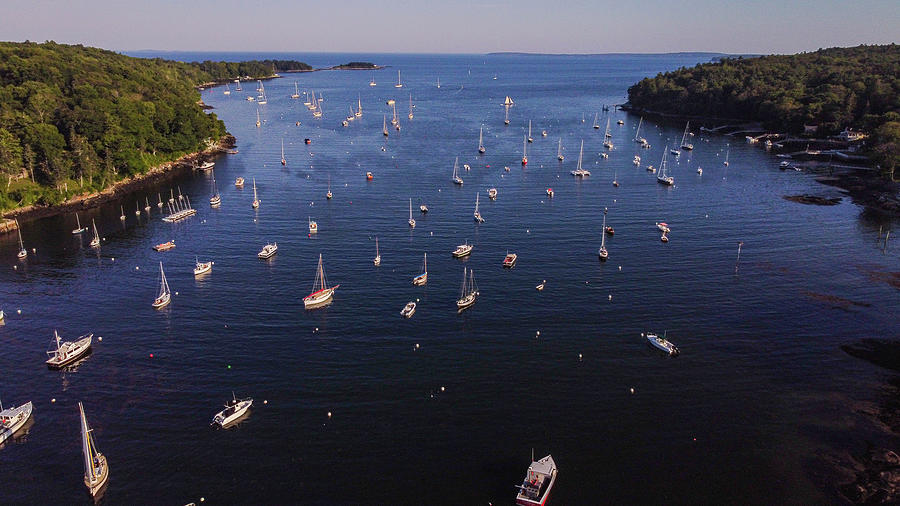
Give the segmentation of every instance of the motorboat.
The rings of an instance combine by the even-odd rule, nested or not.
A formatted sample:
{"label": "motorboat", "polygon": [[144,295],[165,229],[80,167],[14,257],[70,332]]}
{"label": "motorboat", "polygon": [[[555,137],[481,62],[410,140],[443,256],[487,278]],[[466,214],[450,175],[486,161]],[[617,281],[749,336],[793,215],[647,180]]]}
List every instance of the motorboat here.
{"label": "motorboat", "polygon": [[661,337],[652,333],[647,333],[646,338],[651,345],[671,356],[675,356],[680,354],[680,350],[672,343],[667,340],[665,336]]}
{"label": "motorboat", "polygon": [[9,408],[3,409],[0,403],[0,444],[9,438],[13,436],[16,432],[22,428],[31,416],[33,409],[32,403],[30,401],[17,407],[15,406]]}
{"label": "motorboat", "polygon": [[400,313],[402,317],[407,318],[412,317],[416,310],[416,303],[410,300],[405,306]]}
{"label": "motorboat", "polygon": [[45,363],[51,368],[61,368],[78,360],[87,354],[91,348],[93,333],[89,334],[83,335],[74,341],[63,341],[56,330],[54,333],[54,338],[57,348],[47,351],[49,358]]}
{"label": "motorboat", "polygon": [[258,254],[258,258],[263,259],[267,259],[271,257],[277,253],[278,248],[276,243],[272,243],[270,244],[266,244]]}
{"label": "motorboat", "polygon": [[210,272],[214,264],[215,263],[211,261],[207,262],[201,262],[195,259],[196,264],[193,272],[195,276],[201,275]]}
{"label": "motorboat", "polygon": [[169,250],[174,248],[175,246],[175,242],[176,241],[173,240],[158,244],[154,246],[153,247],[154,250],[160,252]]}
{"label": "motorboat", "polygon": [[516,505],[521,506],[544,506],[549,496],[557,478],[558,470],[556,465],[551,455],[547,456],[539,460],[532,462],[528,469],[523,483],[517,487],[519,491],[516,497]]}
{"label": "motorboat", "polygon": [[512,268],[515,264],[517,260],[517,254],[507,252],[507,253],[503,261],[503,267],[508,268]]}
{"label": "motorboat", "polygon": [[224,427],[235,422],[245,415],[248,409],[252,406],[253,398],[236,399],[233,392],[233,399],[226,402],[224,409],[219,412],[213,417],[212,424],[218,425]]}
{"label": "motorboat", "polygon": [[470,255],[474,246],[467,243],[460,245],[459,244],[456,248],[452,253],[452,256],[456,258],[461,258]]}

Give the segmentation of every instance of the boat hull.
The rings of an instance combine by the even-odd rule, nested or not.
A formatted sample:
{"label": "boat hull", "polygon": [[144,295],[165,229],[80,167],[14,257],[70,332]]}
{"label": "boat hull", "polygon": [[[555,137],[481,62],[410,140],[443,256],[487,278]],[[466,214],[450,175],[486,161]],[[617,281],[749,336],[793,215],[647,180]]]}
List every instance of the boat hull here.
{"label": "boat hull", "polygon": [[12,408],[19,411],[14,422],[10,425],[1,429],[0,430],[0,443],[1,443],[10,438],[26,424],[30,418],[33,410],[32,402],[29,402],[17,408]]}
{"label": "boat hull", "polygon": [[102,492],[108,481],[109,476],[106,457],[101,454],[97,454],[97,460],[99,461],[102,472],[96,479],[92,480],[87,476],[84,477],[84,483],[92,497],[95,497]]}
{"label": "boat hull", "polygon": [[334,292],[338,287],[339,285],[334,287],[321,290],[304,297],[303,301],[305,309],[312,309],[324,306],[332,302]]}
{"label": "boat hull", "polygon": [[45,362],[49,368],[58,369],[64,367],[77,361],[87,355],[91,348],[92,338],[93,334],[90,334],[72,343],[72,351],[62,357],[53,356]]}
{"label": "boat hull", "polygon": [[170,304],[171,300],[171,295],[167,294],[165,296],[158,298],[153,302],[152,307],[158,309],[165,307]]}

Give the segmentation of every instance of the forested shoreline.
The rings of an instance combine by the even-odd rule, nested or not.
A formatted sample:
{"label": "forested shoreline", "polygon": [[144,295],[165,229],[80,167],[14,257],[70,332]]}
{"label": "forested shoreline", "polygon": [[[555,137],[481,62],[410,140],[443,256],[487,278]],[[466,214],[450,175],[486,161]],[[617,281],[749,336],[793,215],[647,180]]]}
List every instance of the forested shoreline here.
{"label": "forested shoreline", "polygon": [[264,78],[278,71],[308,70],[312,68],[301,62],[270,60],[246,62],[203,62],[185,63],[159,59],[137,58],[102,49],[51,42],[26,43],[0,42],[0,211],[4,212],[33,205],[44,206],[58,204],[77,195],[97,193],[111,187],[117,182],[147,173],[150,169],[218,145],[227,134],[224,123],[213,114],[203,111],[197,87],[202,83],[243,77]]}
{"label": "forested shoreline", "polygon": [[816,126],[816,136],[835,135],[847,128],[866,132],[865,152],[889,175],[900,165],[900,45],[888,45],[822,49],[814,52],[791,55],[775,55],[750,58],[728,58],[718,62],[700,64],[644,79],[629,88],[627,106],[636,109],[668,114],[717,118],[736,118],[760,123],[772,131],[802,134],[807,126]]}

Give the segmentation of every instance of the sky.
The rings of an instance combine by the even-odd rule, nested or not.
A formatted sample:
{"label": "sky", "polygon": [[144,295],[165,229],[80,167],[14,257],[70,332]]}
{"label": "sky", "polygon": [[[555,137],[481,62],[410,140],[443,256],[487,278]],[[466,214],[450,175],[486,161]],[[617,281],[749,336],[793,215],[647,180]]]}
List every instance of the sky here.
{"label": "sky", "polygon": [[690,51],[734,53],[787,54],[827,47],[867,44],[900,43],[900,0],[793,1],[789,0],[699,0],[684,2],[652,0],[610,2],[606,0],[393,0],[333,0],[316,2],[293,0],[0,0],[0,39],[11,41],[46,41],[86,45],[119,51],[141,50],[408,53],[481,53],[506,51],[552,53],[656,53]]}

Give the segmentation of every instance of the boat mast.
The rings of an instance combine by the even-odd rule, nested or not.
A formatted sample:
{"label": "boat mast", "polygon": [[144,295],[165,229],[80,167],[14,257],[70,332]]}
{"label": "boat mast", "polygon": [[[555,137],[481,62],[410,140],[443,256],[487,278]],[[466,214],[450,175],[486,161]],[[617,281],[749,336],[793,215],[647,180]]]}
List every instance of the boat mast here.
{"label": "boat mast", "polygon": [[91,442],[90,430],[87,423],[82,403],[79,402],[80,417],[82,441],[82,446],[85,468],[85,475],[88,479],[88,481],[93,482],[96,478],[93,462],[93,450]]}

